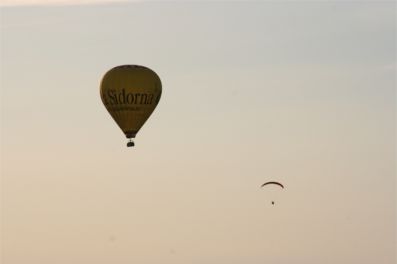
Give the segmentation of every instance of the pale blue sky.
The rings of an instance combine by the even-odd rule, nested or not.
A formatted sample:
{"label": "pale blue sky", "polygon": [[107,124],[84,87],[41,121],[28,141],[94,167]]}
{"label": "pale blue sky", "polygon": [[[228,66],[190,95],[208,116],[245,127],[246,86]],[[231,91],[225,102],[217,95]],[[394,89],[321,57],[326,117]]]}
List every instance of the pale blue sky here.
{"label": "pale blue sky", "polygon": [[[298,264],[333,263],[354,264],[394,264],[396,260],[396,6],[396,2],[310,2],[149,2],[90,5],[1,7],[1,210],[2,264],[132,263],[197,264],[241,263]],[[163,95],[158,107],[136,138],[136,148],[127,150],[125,138],[102,104],[99,94],[99,83],[106,70],[121,64],[141,64],[155,70],[163,82]],[[285,190],[262,190],[258,187],[267,180],[279,180],[286,186]]]}

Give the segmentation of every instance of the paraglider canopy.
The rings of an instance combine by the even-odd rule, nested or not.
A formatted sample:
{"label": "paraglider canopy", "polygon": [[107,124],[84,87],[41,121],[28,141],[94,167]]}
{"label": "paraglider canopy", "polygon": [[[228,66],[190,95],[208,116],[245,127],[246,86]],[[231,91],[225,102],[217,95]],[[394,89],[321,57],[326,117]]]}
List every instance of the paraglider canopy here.
{"label": "paraglider canopy", "polygon": [[284,187],[281,183],[273,181],[268,181],[270,182],[267,182],[261,185],[261,187],[263,187],[267,185],[277,185],[284,189]]}

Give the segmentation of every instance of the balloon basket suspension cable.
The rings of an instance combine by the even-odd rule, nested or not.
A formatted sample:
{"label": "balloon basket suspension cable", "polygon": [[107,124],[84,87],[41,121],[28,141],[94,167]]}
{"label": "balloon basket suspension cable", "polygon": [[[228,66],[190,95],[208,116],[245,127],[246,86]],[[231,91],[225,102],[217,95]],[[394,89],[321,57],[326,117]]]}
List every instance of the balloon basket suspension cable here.
{"label": "balloon basket suspension cable", "polygon": [[135,145],[131,138],[130,137],[128,144],[127,142],[127,147],[133,147]]}

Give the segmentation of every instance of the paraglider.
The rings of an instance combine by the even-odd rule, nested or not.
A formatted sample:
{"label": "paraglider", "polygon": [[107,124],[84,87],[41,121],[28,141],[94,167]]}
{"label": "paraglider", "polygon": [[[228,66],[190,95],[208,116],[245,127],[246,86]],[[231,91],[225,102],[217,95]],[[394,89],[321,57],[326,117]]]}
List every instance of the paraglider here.
{"label": "paraglider", "polygon": [[267,182],[261,185],[261,187],[263,187],[267,185],[272,184],[278,185],[282,188],[284,188],[284,187],[281,183],[273,181],[268,181],[270,182]]}
{"label": "paraglider", "polygon": [[135,144],[132,140],[153,112],[159,102],[162,91],[162,87],[160,79],[156,73],[147,67],[136,65],[122,65],[110,69],[104,76],[101,82],[100,89],[100,93],[102,101],[109,113],[128,139],[127,147],[131,147]]}
{"label": "paraglider", "polygon": [[[283,189],[284,189],[284,185],[278,182],[272,181],[268,181],[270,182],[267,182],[261,185],[261,189],[262,188],[265,186],[270,185],[274,185],[279,186]],[[270,203],[273,205],[276,203],[273,201]]]}

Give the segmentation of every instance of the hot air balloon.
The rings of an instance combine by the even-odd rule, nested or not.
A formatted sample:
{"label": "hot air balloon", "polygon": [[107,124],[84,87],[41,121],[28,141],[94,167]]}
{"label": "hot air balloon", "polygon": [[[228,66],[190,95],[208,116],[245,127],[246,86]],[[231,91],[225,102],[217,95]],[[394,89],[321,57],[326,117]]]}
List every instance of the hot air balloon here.
{"label": "hot air balloon", "polygon": [[129,140],[126,147],[131,147],[135,145],[132,140],[150,116],[156,107],[161,97],[162,87],[160,79],[156,73],[147,67],[136,65],[122,65],[110,69],[104,76],[101,82],[100,89],[100,93],[102,101],[108,111],[114,120],[124,133]]}
{"label": "hot air balloon", "polygon": [[[261,188],[265,187],[263,186],[271,185],[275,185],[281,187],[283,190],[284,188],[283,184],[280,183],[275,181],[270,181],[268,182],[267,182],[261,185]],[[275,203],[274,201],[271,202],[273,206]]]}

